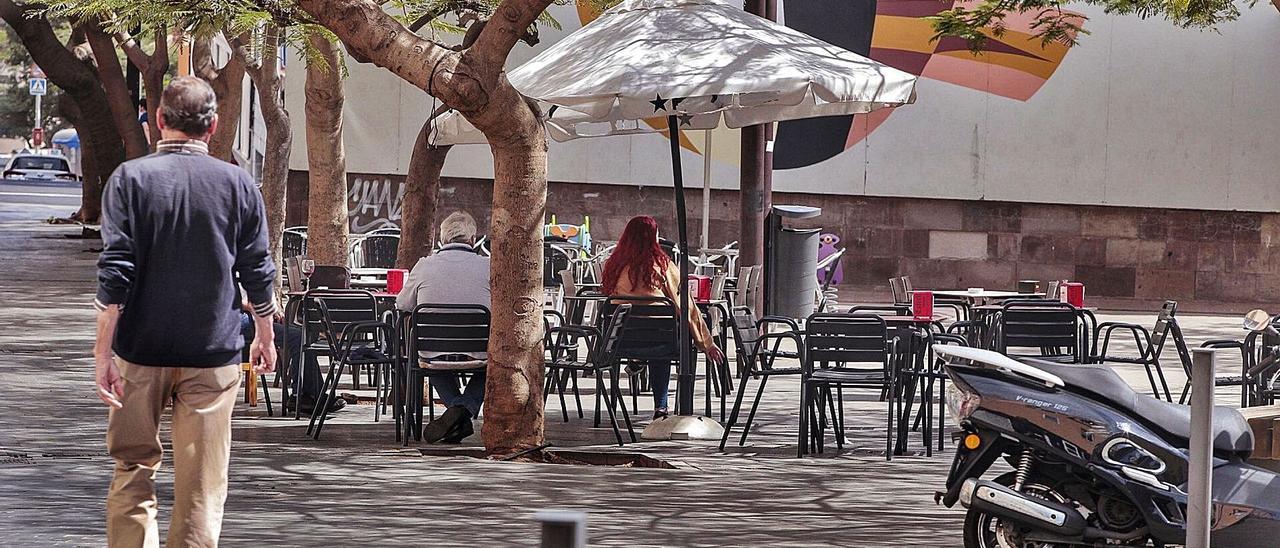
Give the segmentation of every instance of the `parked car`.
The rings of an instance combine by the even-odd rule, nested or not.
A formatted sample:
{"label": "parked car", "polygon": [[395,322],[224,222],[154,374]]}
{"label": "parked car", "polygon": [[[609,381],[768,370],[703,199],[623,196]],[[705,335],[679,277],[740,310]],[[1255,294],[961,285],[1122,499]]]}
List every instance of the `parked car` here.
{"label": "parked car", "polygon": [[77,182],[77,177],[70,169],[70,165],[65,157],[58,155],[44,155],[25,153],[19,153],[10,158],[3,172],[3,179],[8,180],[16,180],[34,182],[52,182],[56,181],[69,182]]}

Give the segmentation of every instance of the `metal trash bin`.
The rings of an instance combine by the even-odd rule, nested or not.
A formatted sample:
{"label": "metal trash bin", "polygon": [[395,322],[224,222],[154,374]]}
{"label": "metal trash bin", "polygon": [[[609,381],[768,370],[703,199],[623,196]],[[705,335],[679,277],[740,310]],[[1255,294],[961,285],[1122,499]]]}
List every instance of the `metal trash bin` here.
{"label": "metal trash bin", "polygon": [[796,318],[806,318],[815,311],[815,297],[818,289],[817,270],[817,257],[821,228],[794,228],[786,226],[786,220],[815,218],[821,214],[821,208],[795,205],[777,205],[772,207],[767,220],[765,236],[764,303],[765,314]]}

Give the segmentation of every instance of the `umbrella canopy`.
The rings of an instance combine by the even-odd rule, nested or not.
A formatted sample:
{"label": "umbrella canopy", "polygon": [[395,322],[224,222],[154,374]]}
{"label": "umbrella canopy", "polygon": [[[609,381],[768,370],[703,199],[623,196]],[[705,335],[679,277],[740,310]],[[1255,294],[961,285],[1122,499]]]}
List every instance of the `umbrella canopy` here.
{"label": "umbrella canopy", "polygon": [[77,148],[81,145],[76,130],[72,128],[66,128],[54,133],[51,140],[52,144],[65,146],[71,148]]}
{"label": "umbrella canopy", "polygon": [[[549,135],[556,140],[665,131],[665,124],[647,124],[643,121],[678,114],[681,129],[712,129],[723,123],[732,128],[790,119],[863,113],[914,101],[915,76],[881,64],[785,26],[754,15],[721,0],[625,0],[589,24],[561,40],[507,75],[516,90],[543,103]],[[437,140],[442,144],[483,143],[485,138],[454,112],[437,120]]]}

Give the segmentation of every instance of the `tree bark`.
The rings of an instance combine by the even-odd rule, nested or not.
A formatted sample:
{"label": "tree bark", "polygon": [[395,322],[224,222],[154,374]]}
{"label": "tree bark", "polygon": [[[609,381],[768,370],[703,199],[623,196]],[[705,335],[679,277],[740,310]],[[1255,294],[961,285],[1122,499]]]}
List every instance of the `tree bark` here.
{"label": "tree bark", "polygon": [[292,138],[289,115],[284,106],[281,92],[283,84],[279,71],[278,50],[280,43],[280,32],[276,26],[267,26],[264,31],[261,60],[252,61],[247,58],[247,52],[238,39],[234,44],[235,53],[246,67],[246,72],[255,85],[266,131],[267,148],[265,152],[261,177],[263,197],[268,221],[271,256],[277,261],[277,272],[284,272],[280,263],[282,235],[286,216],[288,165]]}
{"label": "tree bark", "polygon": [[211,52],[209,37],[194,40],[192,51],[195,74],[208,82],[213,89],[217,98],[218,125],[209,142],[209,155],[231,163],[236,163],[233,156],[234,140],[240,119],[245,68],[238,56],[232,55],[223,67],[217,68]]}
{"label": "tree bark", "polygon": [[167,26],[161,25],[155,29],[153,53],[147,55],[134,38],[120,33],[116,34],[116,39],[132,63],[139,68],[146,97],[148,132],[152,151],[160,139],[158,124],[159,107],[163,88],[163,79],[169,68],[168,43]]}
{"label": "tree bark", "polygon": [[541,306],[542,228],[546,195],[546,142],[538,116],[501,73],[509,51],[553,0],[504,0],[472,46],[459,54],[415,35],[369,0],[298,0],[298,5],[341,38],[353,51],[430,93],[461,113],[488,138],[495,158],[494,199],[492,221],[491,303],[492,319],[484,425],[481,432],[488,453],[505,454],[542,445],[545,441],[542,394],[543,363]]}
{"label": "tree bark", "polygon": [[146,155],[149,151],[147,139],[138,120],[137,107],[130,95],[113,41],[102,31],[97,22],[86,22],[83,26],[87,40],[93,53],[99,79],[106,94],[110,113],[124,144],[126,158],[131,159]]}
{"label": "tree bark", "polygon": [[34,60],[45,72],[50,81],[64,90],[78,108],[80,120],[76,127],[82,143],[82,162],[95,168],[92,172],[85,170],[84,187],[78,221],[96,224],[99,215],[102,186],[106,178],[124,159],[124,147],[111,116],[105,93],[85,55],[74,53],[57,38],[47,20],[33,16],[41,7],[33,5],[18,6],[11,0],[0,0],[0,15],[13,29]]}
{"label": "tree bark", "polygon": [[397,255],[397,268],[411,269],[419,259],[430,254],[434,244],[441,173],[448,153],[453,146],[434,146],[429,142],[433,121],[429,119],[422,127],[417,137],[408,168],[405,182],[406,188],[402,209],[401,226],[402,230]]}
{"label": "tree bark", "polygon": [[327,67],[315,62],[309,63],[306,71],[305,92],[306,138],[309,171],[308,256],[318,264],[344,266],[348,265],[348,211],[344,148],[342,138],[342,113],[344,100],[340,70],[339,50],[335,44],[322,37],[312,35],[310,44],[320,53]]}

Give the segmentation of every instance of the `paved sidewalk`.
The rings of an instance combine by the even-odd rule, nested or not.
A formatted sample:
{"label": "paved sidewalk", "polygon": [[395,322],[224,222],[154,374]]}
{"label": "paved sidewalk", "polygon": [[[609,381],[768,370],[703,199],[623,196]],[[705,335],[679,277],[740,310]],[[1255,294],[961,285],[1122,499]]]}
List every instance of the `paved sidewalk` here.
{"label": "paved sidewalk", "polygon": [[[884,406],[868,394],[850,396],[848,407],[852,449],[839,456],[794,458],[796,384],[783,382],[769,387],[757,426],[745,445],[721,454],[711,442],[638,443],[625,448],[673,462],[675,470],[498,463],[458,457],[427,457],[395,443],[392,420],[374,424],[370,405],[352,406],[335,416],[319,442],[304,437],[305,421],[266,417],[264,406],[236,410],[230,492],[223,532],[224,545],[300,546],[377,544],[384,546],[529,546],[537,543],[534,511],[551,508],[587,509],[591,544],[604,546],[960,546],[963,512],[934,506],[931,495],[944,481],[951,453],[883,459]],[[75,228],[46,226],[33,221],[50,213],[0,203],[0,302],[0,387],[0,482],[7,490],[0,502],[0,546],[94,546],[103,545],[103,500],[112,465],[104,450],[105,409],[92,392],[92,296],[95,241],[65,239]],[[583,395],[588,417],[562,423],[555,397],[548,408],[548,440],[558,446],[598,445],[607,449],[612,431],[590,428],[590,393]],[[1191,341],[1239,335],[1237,318],[1189,317],[1182,322]],[[171,501],[172,475],[167,463],[159,478],[162,522]],[[1140,369],[1123,371],[1139,387],[1147,383]],[[1219,398],[1230,404],[1234,393],[1225,388]],[[919,435],[912,434],[911,448],[921,450]],[[1117,317],[1151,323],[1144,315]],[[1174,373],[1170,382],[1180,388],[1182,375]],[[650,407],[642,396],[641,412]]]}

